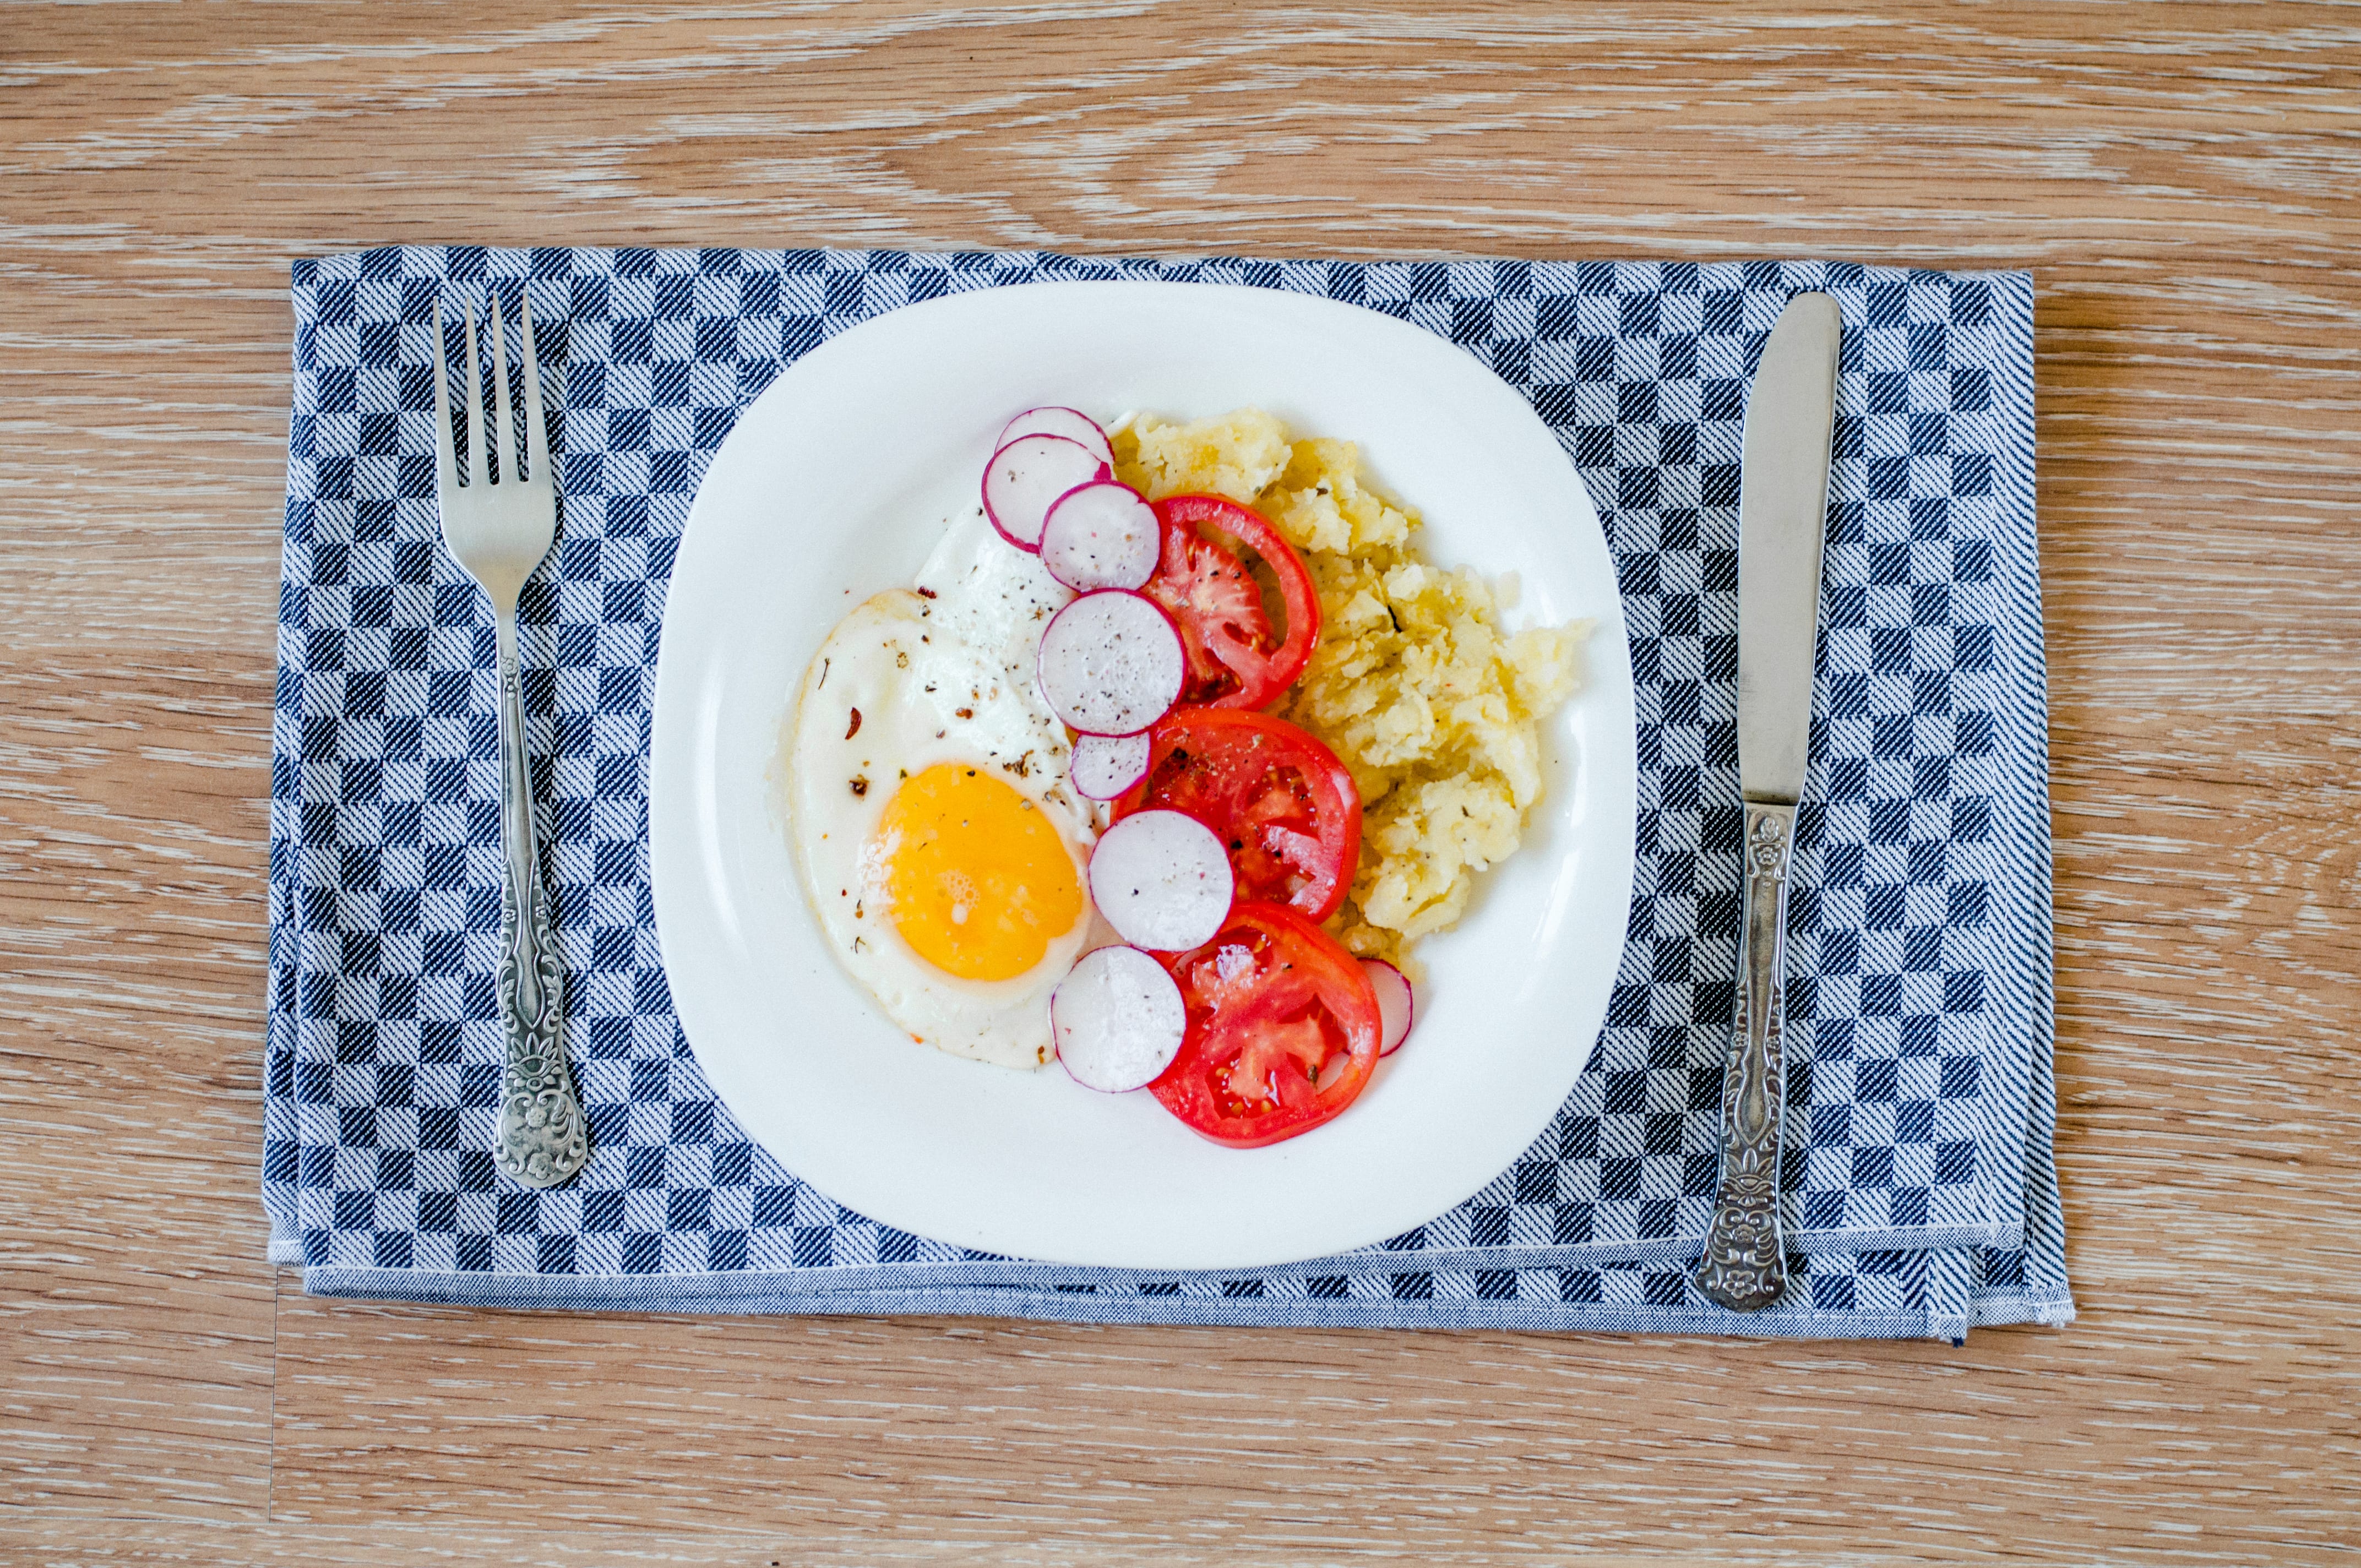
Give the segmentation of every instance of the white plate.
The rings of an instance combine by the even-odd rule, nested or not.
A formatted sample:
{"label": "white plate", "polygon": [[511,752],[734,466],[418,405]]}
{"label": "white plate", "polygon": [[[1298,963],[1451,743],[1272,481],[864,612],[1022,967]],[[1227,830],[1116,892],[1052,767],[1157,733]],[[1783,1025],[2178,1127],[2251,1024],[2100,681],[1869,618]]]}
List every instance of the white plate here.
{"label": "white plate", "polygon": [[[669,587],[653,719],[651,835],[655,911],[675,1006],[705,1075],[743,1128],[805,1182],[875,1221],[949,1243],[1057,1263],[1161,1269],[1250,1267],[1321,1256],[1389,1238],[1446,1212],[1499,1175],[1549,1124],[1593,1051],[1620,958],[1629,901],[1634,828],[1634,708],[1617,581],[1592,503],[1563,452],[1523,400],[1465,352],[1422,330],[1356,306],[1263,290],[1146,282],[1060,282],[975,291],[901,309],[842,334],[787,368],[744,412],[712,463],[694,504]],[[1518,855],[1489,873],[1461,927],[1419,948],[1430,973],[1414,1033],[1347,1113],[1324,1127],[1265,1150],[1234,1151],[1200,1140],[1146,1094],[1096,1095],[1052,1067],[1027,1074],[953,1058],[901,1035],[833,962],[803,895],[768,777],[804,667],[842,611],[875,591],[909,582],[952,513],[971,506],[992,436],[1014,411],[1039,402],[1191,417],[1255,404],[1305,433],[1356,439],[1384,488],[1423,513],[1428,558],[1521,577],[1517,622],[1594,618],[1582,691],[1551,724],[1548,787]]]}

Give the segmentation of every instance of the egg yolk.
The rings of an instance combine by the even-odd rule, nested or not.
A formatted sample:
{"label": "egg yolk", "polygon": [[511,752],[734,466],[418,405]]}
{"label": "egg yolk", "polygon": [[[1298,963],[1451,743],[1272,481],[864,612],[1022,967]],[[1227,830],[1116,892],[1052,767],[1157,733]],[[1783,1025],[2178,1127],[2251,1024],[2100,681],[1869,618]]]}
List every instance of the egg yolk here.
{"label": "egg yolk", "polygon": [[1071,930],[1082,913],[1083,898],[1072,856],[1044,812],[1005,781],[964,763],[938,763],[904,781],[887,805],[872,843],[895,928],[921,957],[953,976],[980,981],[1005,980],[1024,973],[1040,961],[1050,940]]}

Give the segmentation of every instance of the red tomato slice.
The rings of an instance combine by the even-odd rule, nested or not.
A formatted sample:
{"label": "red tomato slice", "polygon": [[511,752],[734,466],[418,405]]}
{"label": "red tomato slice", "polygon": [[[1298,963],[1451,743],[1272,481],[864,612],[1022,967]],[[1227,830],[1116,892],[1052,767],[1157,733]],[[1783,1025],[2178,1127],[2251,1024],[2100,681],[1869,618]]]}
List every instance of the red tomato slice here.
{"label": "red tomato slice", "polygon": [[[1275,702],[1303,672],[1316,642],[1321,618],[1310,573],[1291,547],[1260,514],[1216,496],[1192,495],[1170,498],[1154,505],[1162,525],[1162,551],[1157,571],[1142,590],[1170,611],[1182,633],[1189,670],[1181,702],[1257,710]],[[1257,581],[1234,551],[1203,532],[1207,526],[1227,534],[1261,557],[1277,578],[1288,622],[1283,638],[1270,628]]]}
{"label": "red tomato slice", "polygon": [[1343,904],[1357,866],[1362,826],[1361,804],[1350,772],[1321,741],[1292,723],[1261,714],[1227,708],[1182,707],[1170,710],[1149,729],[1149,765],[1142,780],[1115,804],[1115,819],[1149,808],[1177,809],[1210,828],[1227,845],[1238,899],[1287,905],[1314,922],[1324,920]]}
{"label": "red tomato slice", "polygon": [[1183,1044],[1170,1068],[1148,1086],[1159,1102],[1193,1130],[1219,1144],[1243,1148],[1261,1146],[1298,1135],[1340,1113],[1363,1091],[1378,1059],[1382,1025],[1374,991],[1356,959],[1318,927],[1286,906],[1241,902],[1212,941],[1190,952],[1161,959],[1180,987],[1188,1017]]}

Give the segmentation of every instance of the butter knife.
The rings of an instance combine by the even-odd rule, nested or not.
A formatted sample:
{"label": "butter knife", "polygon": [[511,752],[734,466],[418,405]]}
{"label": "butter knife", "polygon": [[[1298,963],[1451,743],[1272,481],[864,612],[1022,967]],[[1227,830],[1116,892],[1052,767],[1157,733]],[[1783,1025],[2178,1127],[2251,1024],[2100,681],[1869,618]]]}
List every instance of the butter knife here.
{"label": "butter knife", "polygon": [[1733,1310],[1756,1311],[1780,1299],[1787,1282],[1780,1206],[1784,1098],[1784,910],[1796,812],[1806,780],[1840,321],[1834,298],[1806,292],[1790,300],[1764,345],[1749,395],[1742,438],[1737,697],[1739,764],[1744,813],[1738,1003],[1725,1077],[1718,1201],[1696,1279],[1707,1297]]}

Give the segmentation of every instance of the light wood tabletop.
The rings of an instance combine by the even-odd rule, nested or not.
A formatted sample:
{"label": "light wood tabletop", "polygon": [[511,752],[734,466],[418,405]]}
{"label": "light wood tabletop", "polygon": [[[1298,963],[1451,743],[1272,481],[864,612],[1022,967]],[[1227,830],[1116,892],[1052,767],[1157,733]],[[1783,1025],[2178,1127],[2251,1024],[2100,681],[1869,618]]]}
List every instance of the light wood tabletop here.
{"label": "light wood tabletop", "polygon": [[[580,13],[521,0],[485,23],[412,5],[5,5],[0,16],[0,1560],[420,1563],[483,1554],[519,1563],[1497,1560],[2347,1562],[2361,1540],[2361,1338],[2353,1295],[2361,1174],[2361,9],[2340,4],[1952,5],[1894,0],[1837,9],[1356,0],[1319,6],[1117,0],[647,5]],[[1968,1343],[1773,1343],[1507,1333],[1078,1327],[971,1320],[701,1320],[431,1310],[314,1300],[266,1263],[258,1185],[273,623],[289,400],[291,258],[395,241],[1061,247],[1076,252],[1684,258],[1822,256],[2036,272],[2041,537],[2053,705],[2061,1171],[2081,1320],[2067,1330],[1978,1331]]]}

